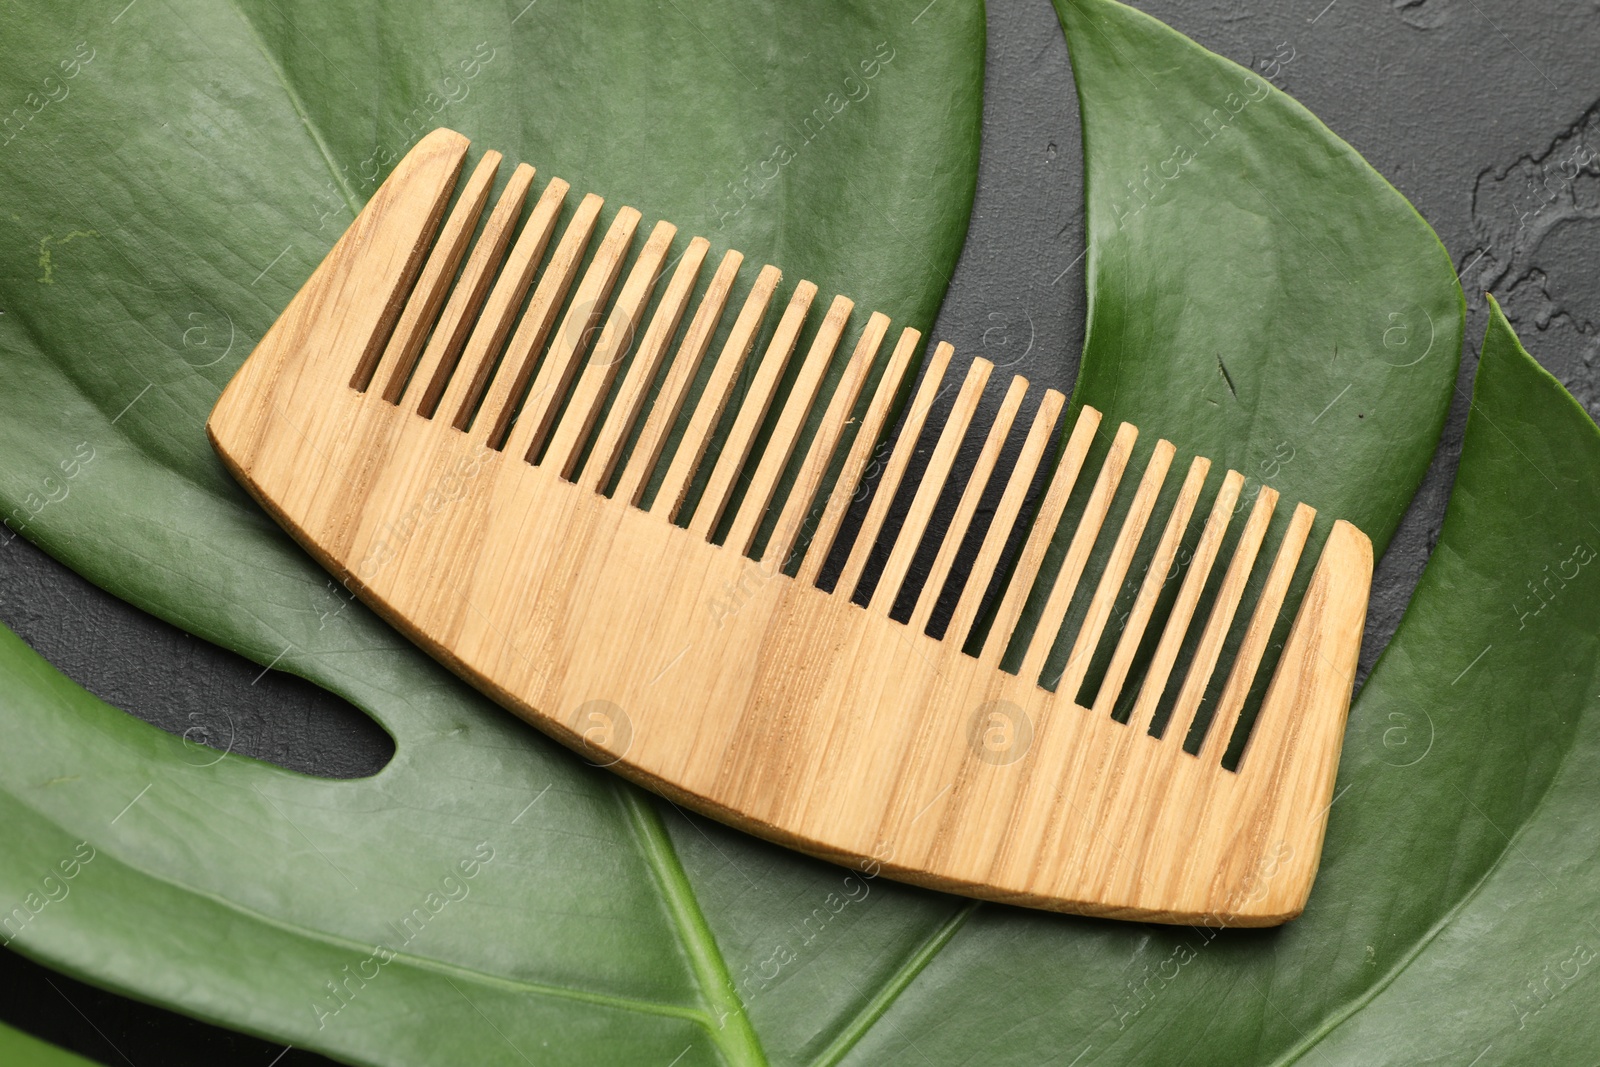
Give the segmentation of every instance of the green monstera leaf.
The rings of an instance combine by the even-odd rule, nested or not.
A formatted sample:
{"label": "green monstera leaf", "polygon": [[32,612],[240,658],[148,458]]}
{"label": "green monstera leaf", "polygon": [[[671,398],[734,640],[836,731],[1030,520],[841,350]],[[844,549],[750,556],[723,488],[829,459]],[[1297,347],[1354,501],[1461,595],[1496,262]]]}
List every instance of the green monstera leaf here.
{"label": "green monstera leaf", "polygon": [[1172,28],[1106,0],[1055,0],[1071,51],[1081,108],[1086,164],[1089,314],[1082,367],[1074,398],[1178,444],[1319,509],[1321,516],[1351,520],[1382,552],[1431,460],[1457,375],[1465,307],[1447,251],[1404,198],[1305,109],[1244,68],[1197,51]]}
{"label": "green monstera leaf", "polygon": [[[616,10],[387,8],[382,18],[309,5],[198,3],[30,15],[7,35],[3,85],[45,102],[0,151],[14,206],[0,216],[0,366],[0,499],[27,535],[105,587],[204,636],[315,680],[368,710],[396,737],[395,759],[373,779],[329,783],[185,744],[89,697],[8,634],[0,634],[0,902],[24,908],[11,947],[99,984],[356,1063],[794,1063],[1283,1062],[1315,1052],[1408,1063],[1475,1038],[1511,1045],[1478,1002],[1498,980],[1518,1007],[1497,1024],[1569,1051],[1588,1038],[1583,887],[1595,850],[1561,841],[1584,794],[1580,695],[1595,692],[1592,600],[1549,598],[1532,652],[1495,644],[1508,591],[1582,557],[1560,512],[1546,541],[1568,548],[1522,575],[1551,498],[1593,516],[1595,430],[1509,340],[1487,351],[1452,521],[1403,632],[1355,710],[1321,878],[1306,916],[1281,931],[1209,935],[985,906],[849,874],[682,814],[572,757],[472,694],[357,606],[327,617],[324,577],[225,479],[200,430],[216,392],[414,129],[435,122],[753,252],[917,323],[930,318],[964,229],[976,142],[982,13],[948,1],[883,13],[840,6],[801,25],[733,9]],[[1263,445],[1285,470],[1268,480],[1385,542],[1432,450],[1459,351],[1460,300],[1446,256],[1406,203],[1298,105],[1140,14],[1095,0],[1063,9],[1082,97],[1088,162],[1092,322],[1078,397],[1258,476]],[[1178,104],[1197,93],[1231,120],[1132,216],[1110,194],[1131,159],[1162,173]],[[777,138],[883,42],[894,56],[828,125],[768,179]],[[1163,205],[1193,189],[1228,198],[1215,232]],[[1276,445],[1298,415],[1318,434],[1286,467]],[[1528,692],[1550,692],[1532,724],[1503,710]],[[1531,458],[1562,491],[1540,489],[1514,461]],[[1531,891],[1520,852],[1558,883]],[[705,173],[711,159],[751,161],[750,171]],[[665,40],[680,59],[641,64]],[[1318,406],[1307,383],[1337,385]]]}
{"label": "green monstera leaf", "polygon": [[6,1026],[0,1024],[0,1061],[18,1067],[91,1067],[89,1061]]}

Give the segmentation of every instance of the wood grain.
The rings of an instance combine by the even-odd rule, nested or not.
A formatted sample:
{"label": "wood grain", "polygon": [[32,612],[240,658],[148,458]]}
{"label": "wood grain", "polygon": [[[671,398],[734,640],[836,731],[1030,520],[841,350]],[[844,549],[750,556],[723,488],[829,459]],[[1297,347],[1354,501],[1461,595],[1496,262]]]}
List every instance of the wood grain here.
{"label": "wood grain", "polygon": [[[799,542],[800,516],[821,508],[818,536],[830,546],[911,368],[920,334],[903,332],[827,499],[813,499],[889,324],[872,315],[785,500],[775,490],[849,308],[840,302],[797,374],[798,402],[765,412],[811,307],[809,282],[798,286],[759,368],[752,398],[766,417],[734,415],[736,458],[707,450],[735,380],[765,320],[778,271],[766,268],[736,319],[651,511],[637,506],[724,310],[739,257],[729,254],[674,354],[668,355],[706,247],[670,282],[632,370],[617,381],[615,360],[640,322],[673,235],[659,226],[625,273],[638,213],[624,207],[580,278],[562,328],[548,334],[594,221],[570,223],[500,361],[489,367],[553,226],[556,210],[531,213],[532,234],[470,360],[458,360],[494,271],[462,270],[467,295],[440,303],[438,262],[460,260],[456,216],[429,258],[466,151],[466,139],[443,129],[428,136],[401,162],[228,384],[207,429],[226,466],[306,549],[397,628],[503,705],[569,746],[683,805],[816,856],[936,888],[1029,906],[1120,918],[1218,925],[1273,925],[1300,913],[1316,873],[1373,567],[1369,541],[1347,522],[1331,522],[1236,772],[1222,767],[1221,750],[1243,712],[1312,529],[1312,509],[1296,508],[1256,604],[1241,603],[1276,499],[1262,494],[1225,574],[1178,701],[1185,718],[1215,672],[1228,672],[1199,756],[1183,751],[1179,729],[1160,739],[1040,685],[1038,672],[1054,642],[1094,648],[1140,543],[1175,450],[1163,441],[1144,465],[1133,463],[1134,426],[1119,427],[1082,508],[1067,509],[1101,419],[1082,409],[1033,515],[1021,503],[1045,457],[1062,397],[1045,394],[960,597],[951,630],[941,640],[887,616],[917,542],[942,536],[936,579],[964,534],[1027,384],[1012,384],[949,531],[931,525],[989,370],[975,363],[915,488],[901,485],[951,359],[946,345],[932,358],[836,591],[817,587],[823,553],[812,544],[795,579],[769,564]],[[1144,688],[1158,691],[1191,619],[1239,491],[1231,473],[1209,517]],[[708,542],[723,514],[682,527],[669,522],[693,477],[710,473],[718,512],[741,477],[755,480],[728,547]],[[910,519],[889,545],[890,570],[868,611],[849,599],[896,492],[911,493]],[[413,401],[394,404],[391,392],[433,308],[450,330]],[[1140,484],[1104,567],[1086,574],[1124,474]],[[978,656],[962,650],[992,573],[1010,571]],[[475,419],[427,418],[427,392],[467,405],[482,387],[486,411]],[[1209,464],[1190,464],[1185,511],[1165,524],[1158,557],[1167,560]],[[778,509],[777,554],[749,559],[750,534],[766,509]],[[1078,585],[1095,590],[1085,632],[1057,635]],[[616,278],[628,275],[590,368],[577,373]],[[1235,615],[1248,620],[1231,663],[1219,653]],[[596,475],[567,480],[590,434]],[[1048,545],[1068,540],[1059,574],[1041,574]],[[1007,569],[1001,547],[1012,534],[1025,538],[1019,559]],[[1028,600],[1042,605],[1043,622],[1031,632],[1021,625]],[[913,617],[926,623],[936,587],[920,594]],[[1022,673],[999,667],[1013,634]],[[536,391],[518,412],[519,393],[537,364]],[[505,250],[510,224],[480,237]],[[754,443],[768,420],[773,460]],[[643,400],[656,374],[665,375],[654,405]],[[640,440],[625,463],[619,453],[632,431]],[[617,493],[602,491],[620,463]]]}

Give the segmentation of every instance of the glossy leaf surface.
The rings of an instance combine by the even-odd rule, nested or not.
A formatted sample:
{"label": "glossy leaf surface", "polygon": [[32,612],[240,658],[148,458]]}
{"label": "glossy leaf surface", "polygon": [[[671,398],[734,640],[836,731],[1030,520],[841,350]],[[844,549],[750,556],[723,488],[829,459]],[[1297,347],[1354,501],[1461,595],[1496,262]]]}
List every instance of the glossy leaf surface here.
{"label": "glossy leaf surface", "polygon": [[[1042,915],[966,902],[851,875],[696,821],[582,764],[469,693],[356,607],[327,624],[322,578],[221,476],[198,430],[212,397],[244,350],[188,368],[182,339],[161,341],[137,309],[206,293],[211,313],[249,299],[257,264],[283,247],[256,239],[261,211],[311,240],[271,182],[345,159],[334,84],[341,64],[312,48],[267,6],[245,22],[260,78],[239,96],[287,107],[286,145],[305,157],[194,179],[213,196],[253,170],[261,199],[219,207],[204,229],[223,233],[166,290],[150,285],[156,269],[178,272],[171,216],[202,200],[155,136],[109,122],[92,135],[124,150],[120,169],[63,137],[53,185],[17,171],[35,212],[75,202],[87,221],[51,230],[50,283],[80,286],[69,298],[35,280],[45,276],[30,247],[6,262],[0,404],[7,507],[68,492],[29,517],[29,536],[123,597],[267,662],[310,676],[373,712],[397,737],[396,760],[381,775],[358,783],[318,781],[217,753],[152,730],[82,694],[9,635],[0,638],[6,747],[0,754],[4,899],[23,901],[46,874],[91,841],[70,895],[41,909],[14,946],[71,972],[214,1020],[362,1062],[1469,1062],[1485,1045],[1562,1063],[1594,1041],[1594,1003],[1582,981],[1600,937],[1587,919],[1596,850],[1584,844],[1598,598],[1581,594],[1578,546],[1599,547],[1600,442],[1593,425],[1518,348],[1500,319],[1486,348],[1462,470],[1445,536],[1397,640],[1353,712],[1323,871],[1305,918],[1273,933],[1198,933]],[[1217,301],[1217,280],[1182,272],[1170,284],[1200,287],[1178,320],[1193,346],[1135,346],[1130,303],[1163,271],[1149,253],[1182,260],[1181,226],[1169,246],[1115,254],[1115,207],[1097,191],[1099,157],[1178,96],[1173,70],[1203,80],[1236,70],[1131,11],[1097,1],[1064,13],[1083,94],[1089,157],[1092,321],[1080,398],[1237,464],[1287,427],[1307,398],[1290,395],[1274,372],[1299,381],[1299,363],[1260,367],[1240,415],[1217,416],[1184,355],[1260,302],[1283,301],[1298,260],[1238,267],[1238,293]],[[1367,416],[1287,488],[1340,515],[1356,509],[1380,544],[1423,470],[1445,405],[1459,341],[1459,299],[1434,262],[1392,280],[1447,346],[1407,368],[1380,369],[1369,358],[1339,404],[1372,389]],[[1298,189],[1304,208],[1392,231],[1409,209],[1342,144],[1273,90],[1227,130],[1248,141],[1260,168],[1310,140],[1317,158],[1349,178],[1353,192],[1301,164],[1245,176]],[[919,284],[901,256],[955,256],[953,237],[933,199],[959,200],[961,181],[930,195],[924,227],[891,242],[896,256],[863,238],[861,229],[816,247],[878,257],[877,273],[854,261],[838,266],[841,287],[871,303],[909,284],[911,315],[932,313],[943,277]],[[970,137],[976,122],[975,46],[981,23],[941,4],[905,32],[940,28],[925,76],[965,87],[909,102]],[[230,47],[244,8],[198,8],[168,42],[141,47]],[[143,229],[86,262],[102,228],[96,213],[149,197]],[[1233,225],[1209,253],[1244,263],[1293,228]],[[1337,460],[1377,438],[1394,450],[1392,485],[1367,500],[1370,472]],[[771,230],[734,240],[799,273],[805,253]],[[529,118],[540,133],[475,133],[543,164],[537,139],[560,124]],[[624,153],[580,138],[548,167],[578,183],[585,151]],[[1566,582],[1527,623],[1525,580]],[[1321,290],[1302,329],[1346,329]],[[594,185],[625,185],[628,163],[613,157],[594,164]],[[1090,92],[1141,99],[1144,111],[1096,109]],[[257,336],[293,286],[251,306]],[[227,138],[258,136],[239,115],[205,130]],[[226,80],[180,100],[218,109]],[[1362,233],[1383,270],[1394,234]],[[648,204],[687,226],[650,177]],[[950,149],[969,193],[972,144]],[[905,131],[908,155],[930,150],[931,136]],[[1373,311],[1358,292],[1342,305],[1352,320]],[[737,56],[737,35],[714,31],[717,50]],[[1289,116],[1262,129],[1245,124],[1273,108]],[[301,275],[343,223],[329,222]],[[1414,221],[1409,240],[1420,250],[1432,235]],[[184,148],[192,165],[215,166],[203,150]]]}

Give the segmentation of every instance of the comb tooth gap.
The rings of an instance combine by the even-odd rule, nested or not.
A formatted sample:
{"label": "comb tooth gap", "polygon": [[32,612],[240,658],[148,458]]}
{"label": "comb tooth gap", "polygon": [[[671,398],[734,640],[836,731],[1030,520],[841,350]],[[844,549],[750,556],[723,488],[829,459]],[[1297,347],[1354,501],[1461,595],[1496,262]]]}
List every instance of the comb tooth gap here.
{"label": "comb tooth gap", "polygon": [[[1260,601],[1280,546],[1293,520],[1293,509],[1277,508],[1273,513],[1244,587],[1211,674],[1200,692],[1200,701],[1184,732],[1184,752],[1197,755],[1222,695],[1248,631],[1254,608]],[[1160,718],[1178,703],[1178,694],[1171,685],[1154,713]],[[1198,638],[1190,634],[1189,645],[1197,645]],[[1166,729],[1174,729],[1173,720],[1167,720]],[[1179,664],[1184,664],[1184,657],[1179,656]]]}
{"label": "comb tooth gap", "polygon": [[508,344],[471,425],[477,432],[484,433],[486,445],[495,450],[502,449],[535,368],[539,365],[549,331],[572,283],[596,227],[603,199],[590,193],[580,201],[542,272]]}
{"label": "comb tooth gap", "polygon": [[723,544],[748,556],[784,472],[791,460],[800,435],[815,404],[821,384],[841,339],[854,304],[846,297],[836,295],[815,335],[789,393],[778,415]]}
{"label": "comb tooth gap", "polygon": [[663,377],[663,382],[617,484],[614,496],[636,506],[640,505],[699,369],[711,340],[716,333],[743,258],[737,251],[729,250],[724,256],[700,301],[695,314]]}
{"label": "comb tooth gap", "polygon": [[894,606],[904,584],[913,558],[922,544],[939,499],[947,487],[957,455],[982,400],[983,392],[993,371],[993,363],[980,358],[973,361],[935,443],[904,520],[897,531],[890,534],[888,558],[868,601],[868,608],[888,613]]}
{"label": "comb tooth gap", "polygon": [[1234,512],[1245,479],[1238,471],[1229,470],[1226,475],[1210,512],[1170,615],[1167,619],[1127,724],[1134,729],[1151,731],[1158,725],[1153,721],[1157,704],[1165,690],[1202,593],[1205,588]]}
{"label": "comb tooth gap", "polygon": [[[1058,490],[1053,482],[1046,501],[1052,504],[1052,511],[1040,510],[1040,517],[1050,516],[1050,521],[1033,529],[1025,547],[1024,559],[1030,561],[1026,572],[1019,567],[1016,581],[1008,589],[1003,603],[1001,619],[1007,624],[1001,632],[1005,639],[988,647],[982,660],[993,667],[1005,662],[1002,657],[1020,657],[1016,673],[1020,674],[1032,647],[1037,642],[1042,650],[1033,657],[1041,665],[1062,628],[1066,615],[1089,556],[1115,498],[1117,489],[1130,460],[1139,431],[1131,423],[1121,423],[1107,452],[1055,577],[1047,583],[1040,580],[1046,551],[1064,524],[1060,520],[1070,497],[1072,484],[1065,484]],[[1023,610],[1029,600],[1034,598],[1036,580],[1045,598],[1038,621],[1031,634],[1022,633]],[[1082,441],[1083,455],[1087,453],[1089,440]],[[1048,497],[1059,492],[1058,499],[1050,501]]]}
{"label": "comb tooth gap", "polygon": [[[1088,650],[1088,661],[1074,693],[1060,691],[1085,710],[1092,709],[1120,642],[1161,542],[1155,531],[1166,531],[1188,476],[1176,479],[1169,477],[1149,519],[1148,534],[1140,544],[1123,583],[1117,591],[1098,643]],[[1179,584],[1171,580],[1182,568],[1174,568],[1162,586],[1130,667],[1131,678],[1122,678],[1123,703],[1130,704],[1133,699],[1127,690],[1140,684]],[[1067,612],[1067,634],[1078,635],[1090,609],[1090,582],[1086,582]],[[1060,678],[1065,673],[1073,642],[1062,637],[1044,664],[1046,678]],[[1104,537],[1091,553],[1085,573],[1102,574],[1112,551],[1112,537]],[[1119,526],[1133,502],[1134,483],[1126,483],[1107,521]],[[1195,527],[1183,534],[1190,541],[1199,535],[1201,523],[1191,523]],[[1118,704],[1109,715],[1119,722]]]}
{"label": "comb tooth gap", "polygon": [[[1037,581],[1050,543],[1059,527],[1068,501],[1086,460],[1102,420],[1101,413],[1087,406],[1082,409],[1029,518],[1017,524],[1027,528],[1004,583],[1004,588],[988,629],[980,633],[976,626],[968,638],[968,645],[986,666],[996,667],[1000,664],[1021,622],[1024,608]],[[996,631],[1000,635],[991,642],[988,637]],[[1129,427],[1135,437],[1138,430]]]}
{"label": "comb tooth gap", "polygon": [[846,365],[799,466],[794,480],[760,559],[770,569],[776,564],[782,569],[809,548],[815,534],[806,535],[804,528],[808,516],[818,509],[816,503],[825,475],[887,333],[889,318],[881,313],[874,313],[870,318]]}
{"label": "comb tooth gap", "polygon": [[456,411],[452,423],[457,429],[466,430],[474,417],[486,385],[499,363],[505,342],[541,262],[560,213],[568,185],[560,179],[553,179],[546,187],[518,236],[471,334],[461,361],[461,370],[452,376],[439,405],[445,412]]}
{"label": "comb tooth gap", "polygon": [[[1326,775],[1325,797],[1332,794],[1331,768],[1325,762],[1343,735],[1358,657],[1372,564],[1372,549],[1365,535],[1345,520],[1334,520],[1317,550],[1305,554],[1288,591],[1293,606],[1273,629],[1276,643],[1268,647],[1273,660],[1251,688],[1265,690],[1247,699],[1222,764],[1225,770],[1238,771],[1246,760],[1265,759],[1267,777],[1280,784],[1296,762],[1309,774],[1315,760],[1318,775]],[[1344,690],[1337,701],[1318,710],[1314,694],[1336,688]],[[1329,634],[1347,634],[1344,641],[1328,641]],[[1332,722],[1315,714],[1334,715]],[[1314,819],[1326,814],[1325,804]]]}
{"label": "comb tooth gap", "polygon": [[922,338],[919,331],[907,327],[902,333],[876,386],[827,499],[808,548],[796,574],[796,579],[809,585],[816,585],[823,568],[841,541],[841,525],[852,500],[866,488],[869,476],[869,457],[879,446],[884,426],[897,398],[911,384],[913,360]]}
{"label": "comb tooth gap", "polygon": [[[1066,664],[1056,686],[1050,687],[1067,694],[1075,694],[1082,683],[1094,648],[1098,645],[1145,531],[1176,452],[1171,442],[1163,439],[1157,442],[1149,459],[1088,606],[1087,613],[1075,636]],[[1056,624],[1056,615],[1047,609],[1019,672],[1024,678],[1034,678],[1044,671],[1046,660],[1058,635],[1054,628],[1044,629],[1046,623]],[[1089,537],[1081,541],[1075,538],[1074,546],[1091,543]],[[1071,600],[1069,596],[1063,598],[1063,607]],[[1068,560],[1074,557],[1069,549]]]}
{"label": "comb tooth gap", "polygon": [[927,579],[913,601],[908,624],[917,634],[925,632],[941,592],[951,578],[952,569],[958,553],[967,539],[979,502],[992,484],[992,477],[1027,391],[1028,381],[1017,375],[1012,380],[984,439],[983,445],[955,507],[951,520],[927,573]]}
{"label": "comb tooth gap", "polygon": [[[969,424],[955,445],[947,472],[937,481],[930,518],[919,524],[915,497],[908,501],[898,520],[899,504],[890,513],[888,538],[877,547],[885,559],[884,575],[889,572],[888,561],[913,526],[922,528],[906,548],[911,553],[897,590],[889,600],[879,602],[890,618],[915,629],[915,614],[927,593],[931,606],[946,600],[944,590],[950,591],[944,622],[959,590],[960,581],[951,578],[955,562],[940,565],[940,559],[948,552],[952,561],[967,561],[977,550],[981,531],[959,513],[969,490],[981,500],[988,499],[991,511],[1002,490],[999,478],[992,477],[991,451],[997,465],[1008,442],[1009,425],[1016,417],[1010,400],[1015,396],[1018,410],[1027,392],[1026,380],[1014,376],[997,400],[985,388]],[[914,477],[919,495],[931,471],[938,472],[933,448],[920,450],[930,457],[923,472]],[[893,583],[884,587],[881,575],[872,589],[893,589]],[[960,402],[952,406],[952,415],[959,414]]]}
{"label": "comb tooth gap", "polygon": [[1212,678],[1276,507],[1279,494],[1269,487],[1262,486],[1230,560],[1199,641],[1188,665],[1167,721],[1184,730],[1185,748],[1189,747],[1190,737],[1203,736],[1205,724],[1200,720],[1201,702]]}
{"label": "comb tooth gap", "polygon": [[1227,770],[1236,770],[1238,753],[1248,738],[1254,717],[1246,699],[1256,696],[1257,680],[1270,643],[1280,628],[1280,615],[1297,572],[1306,556],[1304,552],[1316,514],[1316,510],[1300,502],[1292,515],[1230,671],[1198,754],[1203,762],[1222,765]]}
{"label": "comb tooth gap", "polygon": [[[877,313],[869,317],[852,345],[844,346],[840,343],[849,330],[853,301],[842,321],[838,339],[832,337],[825,317],[812,337],[812,347],[827,341],[828,352],[818,352],[819,374],[814,388],[807,385],[811,370],[803,363],[791,371],[780,395],[785,412],[795,391],[810,389],[810,402],[798,411],[791,427],[783,415],[771,417],[755,445],[765,463],[768,448],[778,447],[785,455],[772,461],[770,490],[757,479],[766,477],[761,470],[743,479],[732,508],[741,527],[746,521],[744,500],[765,492],[768,501],[748,516],[752,525],[746,557],[773,564],[763,568],[764,573],[794,575],[826,503],[826,492],[816,492],[828,472],[836,472],[844,450],[834,448],[835,438],[821,456],[822,470],[816,480],[809,480],[808,468],[814,445],[828,428],[824,426],[838,389],[845,389],[863,409],[869,398],[861,393],[859,380],[854,383],[854,351],[873,329]],[[867,358],[866,374],[870,374],[877,346],[874,342]],[[791,541],[793,546],[779,554],[774,541]],[[848,408],[841,419],[851,423]],[[715,540],[725,544],[729,542],[720,535]],[[724,520],[731,532],[735,523]]]}
{"label": "comb tooth gap", "polygon": [[[1244,532],[1245,520],[1234,522],[1231,518],[1240,516],[1250,502],[1242,493],[1233,510],[1216,558],[1211,565],[1211,571],[1193,610],[1185,635],[1181,641],[1166,683],[1156,701],[1149,732],[1156,737],[1164,736],[1170,728],[1172,717],[1183,682],[1192,668],[1204,631],[1201,621],[1209,618],[1222,591],[1226,568],[1221,563],[1233,559]],[[1131,700],[1126,702],[1126,709],[1131,717],[1133,704]]]}
{"label": "comb tooth gap", "polygon": [[548,345],[528,393],[506,439],[506,452],[536,463],[566,399],[571,381],[593,338],[597,322],[602,315],[641,217],[637,210],[625,206],[620,208],[573,292],[568,307]]}
{"label": "comb tooth gap", "polygon": [[1091,707],[1096,714],[1110,715],[1126,681],[1158,601],[1173,572],[1173,566],[1184,534],[1188,528],[1210,467],[1209,458],[1197,456],[1192,461],[1160,540],[1150,560],[1137,597],[1129,612],[1109,664],[1092,700],[1081,691],[1075,700],[1082,706]]}
{"label": "comb tooth gap", "polygon": [[915,396],[905,410],[902,424],[860,527],[852,544],[834,589],[854,599],[864,594],[870,596],[871,590],[863,588],[862,578],[870,555],[885,531],[885,526],[933,406],[945,390],[944,384],[953,352],[952,346],[942,341],[937,346],[925,369]]}
{"label": "comb tooth gap", "polygon": [[976,655],[976,649],[970,648],[983,603],[991,598],[991,586],[997,597],[1003,593],[1004,579],[1000,564],[1009,546],[1019,553],[1028,531],[1020,520],[1036,481],[1039,494],[1043,494],[1048,480],[1043,466],[1065,398],[1058,390],[1050,389],[1043,394],[1016,461],[1008,476],[942,633],[937,636],[960,640],[965,651]]}
{"label": "comb tooth gap", "polygon": [[448,292],[491,192],[502,156],[493,150],[486,152],[465,185],[443,228],[436,239],[414,287],[379,359],[370,365],[363,361],[351,383],[354,388],[365,392],[381,367],[387,375],[382,396],[391,403],[398,403],[418,357]]}
{"label": "comb tooth gap", "polygon": [[[1182,539],[1176,556],[1163,577],[1161,590],[1129,670],[1109,712],[1114,720],[1126,724],[1131,720],[1159,645],[1177,608],[1185,577],[1199,557],[1200,543],[1205,534],[1206,520],[1222,488],[1221,483],[1212,491],[1203,490],[1197,511]],[[1177,685],[1172,679],[1184,677],[1192,650],[1199,638],[1198,629],[1190,626],[1155,711],[1152,732],[1157,737],[1163,736]],[[1207,614],[1222,575],[1213,564],[1213,572],[1199,599],[1195,615]],[[1231,528],[1225,533],[1220,556],[1231,557],[1230,540],[1235,538],[1237,531]],[[1085,682],[1085,692],[1092,692],[1091,683]],[[1098,687],[1099,679],[1091,679],[1093,686]],[[1235,504],[1234,515],[1243,505]]]}
{"label": "comb tooth gap", "polygon": [[[1145,470],[1153,458],[1159,458],[1161,440],[1137,441],[1130,451],[1119,482],[1106,486],[1110,500],[1095,534],[1080,533],[1081,517],[1059,531],[1054,538],[1028,608],[1028,616],[1038,621],[1031,635],[1026,630],[1006,653],[1004,669],[1020,672],[1034,641],[1045,640],[1043,666],[1037,678],[1030,674],[1029,679],[1067,699],[1074,696],[1072,689],[1061,689],[1062,677],[1074,663],[1072,653],[1090,621],[1090,610],[1107,571],[1113,568],[1120,532],[1131,516],[1137,521],[1136,509]],[[1058,621],[1053,607],[1046,626],[1045,606],[1058,581],[1057,574],[1077,572],[1074,590],[1057,598],[1057,607],[1063,609]],[[1066,514],[1079,517],[1089,513],[1096,496],[1090,484],[1080,485],[1069,500]],[[1125,580],[1113,595],[1111,619],[1123,599],[1131,603],[1139,583]],[[1090,463],[1097,466],[1112,453],[1109,446],[1102,450],[1103,433],[1091,453]],[[1110,629],[1110,618],[1099,636],[1101,647],[1109,644],[1105,632]],[[1111,648],[1100,647],[1098,659],[1110,660]],[[1158,490],[1155,504],[1163,504]]]}
{"label": "comb tooth gap", "polygon": [[607,396],[627,353],[632,347],[640,319],[652,294],[677,228],[667,222],[658,222],[631,268],[591,355],[587,361],[546,449],[547,463],[553,463],[562,477],[572,480],[582,454],[583,446],[601,412]]}
{"label": "comb tooth gap", "polygon": [[[1150,615],[1145,621],[1126,673],[1121,679],[1108,711],[1110,717],[1122,725],[1128,722],[1163,633],[1175,607],[1182,582],[1205,526],[1204,517],[1209,511],[1211,500],[1203,484],[1201,499],[1182,534],[1175,557],[1159,578],[1159,588]],[[1097,707],[1098,694],[1109,674],[1116,643],[1109,632],[1102,642],[1080,687],[1077,703],[1086,708]],[[1120,615],[1120,624],[1126,629],[1140,584],[1130,580],[1124,587],[1124,596],[1129,602]],[[1138,573],[1148,578],[1151,567],[1147,566]]]}
{"label": "comb tooth gap", "polygon": [[772,297],[782,275],[778,268],[768,265],[763,267],[732,327],[668,466],[667,471],[650,510],[664,515],[675,523],[687,504],[686,495],[716,428],[721,421],[735,385],[753,348]]}
{"label": "comb tooth gap", "polygon": [[733,499],[736,478],[748,458],[757,434],[770,409],[771,404],[796,346],[808,312],[817,290],[812,282],[802,281],[797,284],[789,302],[756,369],[755,376],[738,409],[731,428],[718,453],[707,482],[688,524],[690,531],[709,540]]}
{"label": "comb tooth gap", "polygon": [[431,419],[454,370],[508,246],[534,175],[534,168],[520,163],[514,171],[461,272],[429,339],[415,373],[415,384],[410,391],[418,391],[416,412]]}
{"label": "comb tooth gap", "polygon": [[657,377],[668,349],[677,332],[710,246],[704,238],[693,237],[680,257],[672,277],[646,328],[635,357],[624,374],[611,410],[602,422],[585,469],[584,482],[598,492],[604,492],[623,458],[628,433],[638,420],[651,385]]}

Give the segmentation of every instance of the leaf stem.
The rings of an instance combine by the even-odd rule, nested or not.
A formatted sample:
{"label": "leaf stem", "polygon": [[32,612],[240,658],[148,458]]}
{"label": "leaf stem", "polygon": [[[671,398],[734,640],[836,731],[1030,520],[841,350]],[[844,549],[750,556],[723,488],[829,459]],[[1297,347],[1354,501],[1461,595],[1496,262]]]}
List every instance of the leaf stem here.
{"label": "leaf stem", "polygon": [[291,81],[281,62],[271,50],[261,32],[238,1],[232,0],[234,11],[250,32],[254,44],[288,96],[292,108],[328,167],[334,181],[353,216],[360,213],[365,201],[351,184],[344,169],[337,162],[323,135],[312,118],[300,94]]}
{"label": "leaf stem", "polygon": [[646,859],[657,878],[715,1026],[707,1026],[709,1034],[729,1062],[737,1067],[767,1067],[768,1061],[735,988],[732,977],[657,810],[638,789],[618,781],[615,787],[623,810],[629,818]]}

